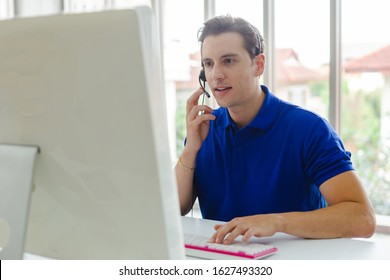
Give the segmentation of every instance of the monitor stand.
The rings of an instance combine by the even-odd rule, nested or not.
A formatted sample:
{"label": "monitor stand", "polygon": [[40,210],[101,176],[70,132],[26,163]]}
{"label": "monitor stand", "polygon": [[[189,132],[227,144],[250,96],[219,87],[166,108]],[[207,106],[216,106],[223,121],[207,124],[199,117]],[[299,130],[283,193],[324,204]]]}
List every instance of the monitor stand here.
{"label": "monitor stand", "polygon": [[33,171],[36,154],[39,152],[39,148],[35,146],[30,146],[6,144],[0,144],[0,235],[0,259],[23,259],[27,222],[29,211],[30,200],[32,187]]}

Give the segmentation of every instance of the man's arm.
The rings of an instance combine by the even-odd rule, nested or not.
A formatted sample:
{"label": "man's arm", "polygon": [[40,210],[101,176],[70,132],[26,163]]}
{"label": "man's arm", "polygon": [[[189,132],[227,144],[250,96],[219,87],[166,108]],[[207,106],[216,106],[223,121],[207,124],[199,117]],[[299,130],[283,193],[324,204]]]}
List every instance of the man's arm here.
{"label": "man's arm", "polygon": [[278,232],[282,232],[293,235],[306,238],[327,238],[350,237],[369,237],[374,233],[376,224],[374,210],[366,194],[358,177],[354,171],[349,171],[340,174],[326,181],[320,186],[320,190],[327,202],[329,206],[318,210],[303,212],[292,212],[276,214],[257,215],[233,219],[232,221],[223,225],[217,225],[215,234],[213,235],[212,240],[218,243],[230,244],[237,236],[242,235],[245,241],[254,236],[260,237],[265,236],[270,236]]}
{"label": "man's arm", "polygon": [[179,160],[175,167],[176,179],[178,187],[178,190],[180,206],[181,214],[185,215],[191,210],[194,200],[193,180],[194,174],[196,155],[185,149],[179,158]]}
{"label": "man's arm", "polygon": [[215,117],[212,113],[212,109],[206,105],[198,105],[199,98],[204,92],[202,88],[200,88],[192,94],[187,101],[186,110],[186,122],[187,138],[186,145],[175,168],[180,204],[181,214],[184,215],[189,212],[195,199],[193,187],[193,182],[196,158],[198,152],[209,131],[209,122],[215,119]]}

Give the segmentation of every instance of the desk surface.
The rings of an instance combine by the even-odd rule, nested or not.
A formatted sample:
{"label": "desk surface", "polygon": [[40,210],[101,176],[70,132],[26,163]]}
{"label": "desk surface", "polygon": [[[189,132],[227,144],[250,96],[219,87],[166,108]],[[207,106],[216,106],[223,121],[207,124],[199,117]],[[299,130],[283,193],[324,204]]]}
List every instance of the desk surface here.
{"label": "desk surface", "polygon": [[[279,249],[276,254],[267,257],[268,260],[390,260],[390,242],[375,241],[372,239],[350,239],[346,238],[330,239],[305,239],[281,233],[278,233],[271,237],[257,238],[252,238],[250,242],[256,242],[273,245]],[[210,237],[214,231],[213,226],[220,222],[196,218],[182,217],[183,231],[189,233]],[[46,258],[26,253],[23,259],[48,259]]]}
{"label": "desk surface", "polygon": [[[390,244],[379,242],[375,242],[371,239],[350,239],[346,238],[330,239],[305,239],[281,233],[278,233],[271,237],[257,238],[252,238],[250,242],[256,242],[273,245],[278,248],[278,252],[268,257],[269,260],[344,260],[390,260]],[[213,226],[219,222],[215,221],[195,218],[184,217],[182,219],[184,232],[210,237],[214,231]]]}

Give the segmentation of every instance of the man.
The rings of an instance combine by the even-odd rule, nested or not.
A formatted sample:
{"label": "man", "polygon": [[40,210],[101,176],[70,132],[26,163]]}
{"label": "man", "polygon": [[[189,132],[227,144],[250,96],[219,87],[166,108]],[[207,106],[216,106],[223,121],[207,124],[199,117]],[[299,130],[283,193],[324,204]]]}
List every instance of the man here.
{"label": "man", "polygon": [[198,100],[204,91],[201,87],[191,95],[187,102],[186,128],[187,134],[185,147],[175,168],[182,215],[189,212],[198,197],[203,218],[228,222],[215,226],[216,232],[211,238],[212,242],[229,244],[240,234],[245,242],[252,237],[272,236],[276,231],[307,238],[368,237],[374,233],[376,223],[373,208],[352,165],[349,152],[345,151],[342,142],[328,123],[318,115],[278,99],[264,86],[260,86],[260,78],[264,71],[265,61],[263,40],[257,29],[245,20],[222,15],[206,22],[200,34],[202,64],[206,79],[220,108],[213,110],[205,105],[198,105]]}

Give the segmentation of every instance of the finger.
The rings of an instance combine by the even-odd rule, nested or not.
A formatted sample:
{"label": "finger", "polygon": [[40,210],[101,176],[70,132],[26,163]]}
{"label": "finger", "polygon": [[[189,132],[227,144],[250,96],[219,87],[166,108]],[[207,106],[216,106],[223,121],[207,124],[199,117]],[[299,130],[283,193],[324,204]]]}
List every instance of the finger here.
{"label": "finger", "polygon": [[248,229],[243,235],[243,240],[244,242],[248,242],[249,241],[251,237],[255,235],[255,229],[252,227]]}
{"label": "finger", "polygon": [[187,116],[189,120],[193,120],[199,116],[202,115],[208,114],[210,115],[213,111],[213,109],[206,105],[195,105],[197,106],[193,106],[191,110]]}
{"label": "finger", "polygon": [[218,225],[214,225],[214,229],[217,230],[224,225],[220,224],[216,224]]}
{"label": "finger", "polygon": [[210,240],[211,243],[216,243],[216,239],[218,232],[217,234],[218,229],[222,227],[224,225],[218,224],[216,225],[214,225],[215,232],[214,233],[211,237]]}
{"label": "finger", "polygon": [[235,226],[230,222],[229,222],[218,228],[215,234],[215,243],[221,244],[222,243],[223,243],[228,234],[229,234],[234,230]]}
{"label": "finger", "polygon": [[227,245],[233,243],[236,238],[241,235],[244,235],[246,233],[247,229],[241,226],[236,226],[225,238],[222,243]]}
{"label": "finger", "polygon": [[203,89],[202,88],[198,88],[187,100],[187,103],[186,107],[187,115],[191,112],[193,107],[197,105],[200,97],[203,93]]}

